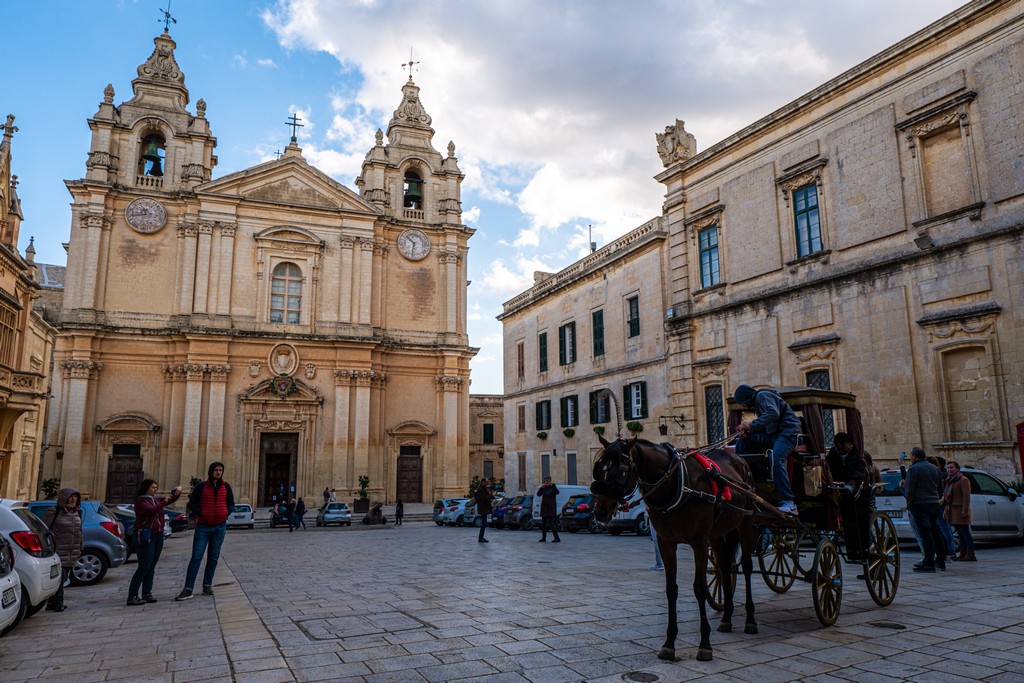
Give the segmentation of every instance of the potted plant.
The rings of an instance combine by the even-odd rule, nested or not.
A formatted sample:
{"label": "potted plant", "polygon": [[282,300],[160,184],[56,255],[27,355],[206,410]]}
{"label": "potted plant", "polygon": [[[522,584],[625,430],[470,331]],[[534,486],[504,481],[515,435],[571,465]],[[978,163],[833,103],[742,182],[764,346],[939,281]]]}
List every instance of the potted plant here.
{"label": "potted plant", "polygon": [[359,485],[358,498],[354,500],[353,511],[357,513],[369,513],[369,502],[368,489],[370,481],[367,475],[359,475]]}
{"label": "potted plant", "polygon": [[548,435],[546,431],[539,431],[537,434],[537,438],[542,440],[546,439]]}
{"label": "potted plant", "polygon": [[605,430],[604,426],[600,425],[595,425],[593,428],[594,433],[598,435],[599,436],[604,434]]}
{"label": "potted plant", "polygon": [[570,438],[574,436],[576,431],[572,428],[566,428],[562,430],[565,437]]}
{"label": "potted plant", "polygon": [[627,423],[626,427],[630,432],[635,434],[643,431],[643,426],[641,422],[635,420]]}

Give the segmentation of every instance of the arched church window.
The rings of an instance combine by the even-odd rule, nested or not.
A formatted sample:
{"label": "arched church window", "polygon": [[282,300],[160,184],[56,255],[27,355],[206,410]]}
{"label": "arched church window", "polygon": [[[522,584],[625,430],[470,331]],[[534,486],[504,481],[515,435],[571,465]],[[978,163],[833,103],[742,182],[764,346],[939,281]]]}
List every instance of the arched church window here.
{"label": "arched church window", "polygon": [[299,267],[293,263],[285,262],[279,264],[273,269],[271,283],[270,322],[277,323],[300,324],[302,292],[302,273]]}
{"label": "arched church window", "polygon": [[407,209],[419,210],[423,210],[423,187],[424,183],[419,174],[414,171],[407,171],[404,176],[403,199],[403,207]]}
{"label": "arched church window", "polygon": [[142,139],[139,166],[139,175],[157,177],[162,177],[164,174],[164,165],[166,154],[165,146],[166,142],[162,136],[154,134],[149,134]]}

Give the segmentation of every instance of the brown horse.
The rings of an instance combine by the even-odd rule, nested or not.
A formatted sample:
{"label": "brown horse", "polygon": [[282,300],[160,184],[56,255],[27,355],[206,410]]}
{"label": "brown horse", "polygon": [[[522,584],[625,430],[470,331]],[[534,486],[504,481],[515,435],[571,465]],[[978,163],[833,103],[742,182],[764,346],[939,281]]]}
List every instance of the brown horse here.
{"label": "brown horse", "polygon": [[[745,634],[757,633],[751,589],[752,562],[751,555],[754,542],[751,498],[745,494],[742,486],[731,485],[731,500],[722,500],[725,481],[713,485],[712,477],[697,457],[640,439],[609,441],[599,437],[603,448],[594,466],[595,519],[607,524],[622,500],[638,487],[646,503],[650,521],[656,531],[658,546],[664,563],[669,620],[665,642],[658,655],[660,659],[675,660],[675,641],[678,633],[676,605],[678,595],[676,550],[678,543],[687,543],[693,551],[695,572],[693,588],[699,609],[701,624],[697,660],[708,661],[713,658],[706,608],[708,551],[710,547],[719,568],[725,594],[723,615],[718,630],[723,633],[732,631],[734,581],[733,575],[737,544],[741,547],[740,561],[745,576],[746,598]],[[744,460],[724,450],[715,450],[706,455],[728,479],[753,487],[750,471]]]}

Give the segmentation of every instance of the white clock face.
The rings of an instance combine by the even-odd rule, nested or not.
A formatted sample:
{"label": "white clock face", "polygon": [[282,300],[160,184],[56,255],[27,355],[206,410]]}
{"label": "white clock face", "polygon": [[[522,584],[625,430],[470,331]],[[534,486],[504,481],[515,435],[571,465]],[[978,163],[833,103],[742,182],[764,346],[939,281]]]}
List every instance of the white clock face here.
{"label": "white clock face", "polygon": [[143,197],[133,201],[125,208],[125,217],[130,226],[138,232],[146,234],[155,233],[163,227],[167,219],[167,212],[161,203],[153,199]]}
{"label": "white clock face", "polygon": [[398,238],[397,243],[399,251],[403,256],[410,260],[417,261],[423,259],[429,254],[430,248],[430,240],[424,233],[418,230],[405,230]]}

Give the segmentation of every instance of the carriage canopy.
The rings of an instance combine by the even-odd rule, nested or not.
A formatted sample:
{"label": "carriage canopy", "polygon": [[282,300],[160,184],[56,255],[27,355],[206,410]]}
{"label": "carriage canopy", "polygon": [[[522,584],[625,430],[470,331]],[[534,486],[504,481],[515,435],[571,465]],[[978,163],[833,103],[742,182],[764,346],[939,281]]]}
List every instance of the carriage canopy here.
{"label": "carriage canopy", "polygon": [[[802,417],[803,430],[810,453],[825,453],[825,432],[822,414],[824,410],[844,410],[846,428],[858,451],[864,451],[863,427],[859,410],[855,406],[856,397],[849,393],[797,386],[783,386],[775,389],[797,414]],[[744,407],[729,396],[728,401],[729,416],[728,421],[729,434],[735,433],[743,418]]]}

